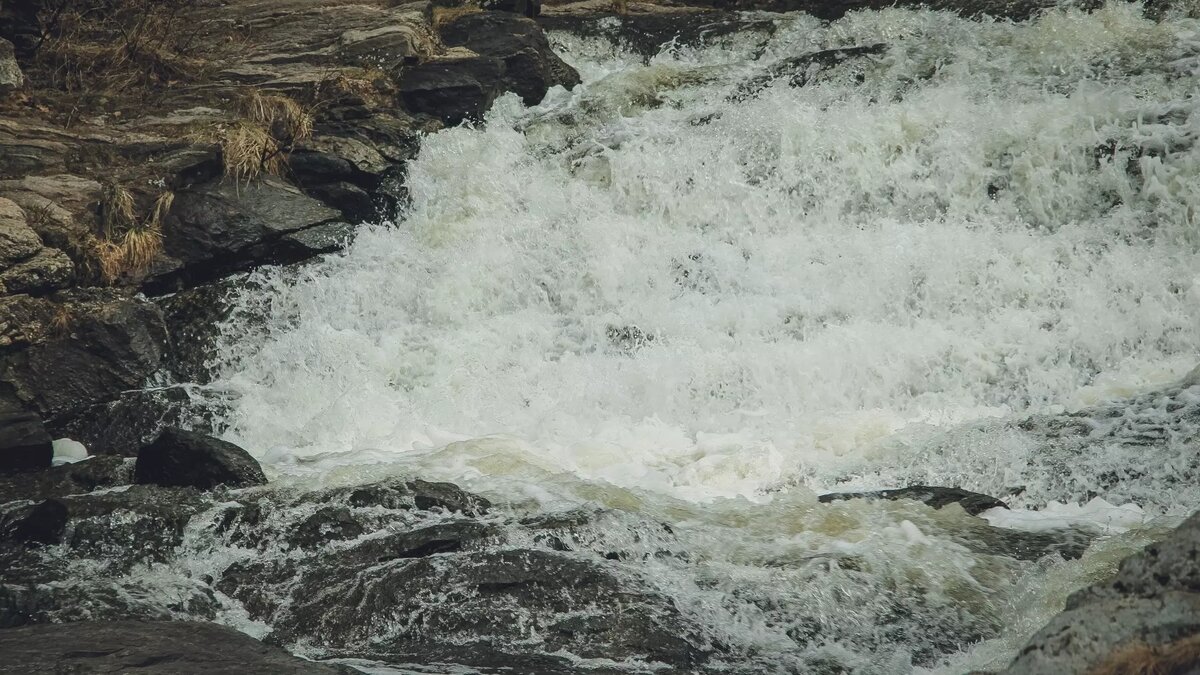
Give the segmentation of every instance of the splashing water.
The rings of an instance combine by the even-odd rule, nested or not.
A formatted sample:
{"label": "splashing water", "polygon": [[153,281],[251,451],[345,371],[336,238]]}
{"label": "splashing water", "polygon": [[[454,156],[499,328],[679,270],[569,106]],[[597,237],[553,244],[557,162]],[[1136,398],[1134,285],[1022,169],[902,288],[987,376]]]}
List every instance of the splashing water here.
{"label": "splashing water", "polygon": [[[241,299],[265,324],[230,323],[212,389],[222,402],[225,436],[253,450],[278,477],[309,483],[403,471],[457,482],[521,511],[598,504],[615,510],[612,537],[627,518],[671,521],[696,555],[688,562],[649,562],[647,574],[697,620],[778,672],[811,672],[824,662],[868,674],[995,667],[1075,589],[1150,535],[1122,510],[1123,535],[1099,541],[1080,562],[1019,562],[955,542],[975,522],[960,511],[905,504],[816,505],[815,493],[839,485],[887,488],[915,479],[1006,495],[1018,476],[1024,491],[1014,500],[1078,522],[1135,500],[1146,516],[1184,514],[1200,505],[1195,489],[1165,482],[1161,468],[1099,508],[1081,505],[1106,490],[1101,476],[1126,459],[1112,453],[1074,467],[1048,462],[1046,441],[1013,425],[1018,419],[1096,405],[1175,382],[1195,363],[1200,311],[1200,150],[1194,148],[1200,25],[1191,20],[1147,21],[1137,5],[1119,4],[1094,12],[1056,11],[1028,24],[966,21],[940,12],[891,10],[858,13],[827,26],[806,17],[778,18],[773,36],[744,35],[701,48],[677,48],[644,63],[607,43],[556,35],[559,50],[585,77],[575,92],[556,90],[535,109],[504,97],[483,124],[430,135],[407,173],[412,202],[395,222],[364,229],[347,252],[299,270],[258,273],[263,290]],[[780,80],[753,94],[737,94],[771,62],[816,50],[880,43],[889,48],[815,73],[802,88]],[[1189,425],[1163,443],[1166,453],[1197,431]]]}

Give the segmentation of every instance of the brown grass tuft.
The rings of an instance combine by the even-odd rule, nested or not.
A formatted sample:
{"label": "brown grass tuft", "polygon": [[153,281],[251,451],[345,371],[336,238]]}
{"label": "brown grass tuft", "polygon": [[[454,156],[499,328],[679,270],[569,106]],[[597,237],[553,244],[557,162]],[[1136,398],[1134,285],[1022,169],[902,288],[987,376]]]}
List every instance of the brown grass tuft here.
{"label": "brown grass tuft", "polygon": [[309,137],[313,129],[313,119],[311,114],[293,99],[277,94],[264,94],[256,90],[251,90],[242,99],[239,107],[243,117],[266,128],[272,137],[284,145],[291,145]]}
{"label": "brown grass tuft", "polygon": [[106,185],[102,194],[101,205],[101,218],[105,235],[110,237],[124,229],[132,226],[135,222],[135,207],[133,195],[126,189],[114,183]]}
{"label": "brown grass tuft", "polygon": [[71,311],[70,306],[65,303],[58,306],[50,322],[50,333],[55,336],[60,337],[64,337],[69,334],[74,318]]}
{"label": "brown grass tuft", "polygon": [[1138,641],[1116,650],[1102,662],[1089,671],[1087,675],[1182,675],[1193,672],[1200,663],[1200,634],[1155,647]]}
{"label": "brown grass tuft", "polygon": [[144,272],[162,250],[162,229],[163,223],[174,202],[174,194],[168,191],[161,194],[156,198],[147,217],[140,221],[136,217],[134,199],[129,191],[113,183],[106,190],[102,207],[103,213],[101,236],[91,238],[85,246],[88,257],[92,260],[101,279],[108,284],[113,284],[128,276]]}
{"label": "brown grass tuft", "polygon": [[225,174],[239,181],[249,181],[263,174],[278,175],[282,173],[286,165],[284,160],[283,149],[275,138],[264,128],[258,124],[240,120],[226,128],[220,139],[220,143]]}
{"label": "brown grass tuft", "polygon": [[434,7],[432,10],[432,24],[435,28],[439,28],[463,16],[479,13],[483,10],[479,7],[474,5],[466,4],[454,7]]}

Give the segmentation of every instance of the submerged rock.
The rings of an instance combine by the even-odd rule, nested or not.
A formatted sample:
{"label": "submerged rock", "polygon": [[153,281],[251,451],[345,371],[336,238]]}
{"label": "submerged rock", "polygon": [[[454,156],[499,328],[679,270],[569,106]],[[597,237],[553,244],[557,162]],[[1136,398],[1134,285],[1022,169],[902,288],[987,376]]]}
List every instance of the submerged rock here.
{"label": "submerged rock", "polygon": [[156,440],[141,449],[136,462],[135,478],[138,483],[168,486],[194,487],[204,491],[218,486],[239,487],[266,484],[266,479],[258,463],[246,451],[231,443],[205,435],[176,428],[168,428],[162,432]]}
{"label": "submerged rock", "polygon": [[143,673],[147,674],[204,673],[239,675],[247,673],[264,673],[300,675],[331,675],[360,672],[349,667],[319,664],[303,660],[227,627],[191,621],[130,621],[51,624],[0,630],[0,654],[5,655],[0,671],[33,675],[51,675],[61,673]]}
{"label": "submerged rock", "polygon": [[911,486],[905,488],[864,492],[840,493],[832,493],[821,495],[818,499],[822,503],[851,499],[915,500],[939,509],[950,504],[958,504],[970,515],[976,515],[993,508],[1007,508],[1005,503],[993,497],[957,488],[926,486]]}
{"label": "submerged rock", "polygon": [[814,79],[818,74],[845,62],[862,57],[883,54],[888,46],[882,43],[861,46],[824,50],[787,58],[770,65],[763,74],[750,79],[738,87],[731,99],[737,102],[751,97],[777,80],[785,78],[790,87],[803,87]]}

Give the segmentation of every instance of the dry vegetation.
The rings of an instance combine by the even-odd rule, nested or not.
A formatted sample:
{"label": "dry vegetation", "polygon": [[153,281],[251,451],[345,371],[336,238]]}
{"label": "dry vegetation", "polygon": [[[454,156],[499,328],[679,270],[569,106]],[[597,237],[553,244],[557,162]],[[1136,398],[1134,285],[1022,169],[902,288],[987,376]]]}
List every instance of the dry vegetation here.
{"label": "dry vegetation", "polygon": [[221,130],[219,139],[225,173],[238,181],[248,181],[261,175],[281,175],[286,168],[288,155],[296,144],[308,138],[313,131],[313,117],[311,112],[292,99],[278,94],[266,94],[256,91],[248,91],[238,102],[239,119]]}
{"label": "dry vegetation", "polygon": [[1195,672],[1200,663],[1200,634],[1163,645],[1153,646],[1138,642],[1126,646],[1116,651],[1089,672],[1089,675],[1184,675]]}
{"label": "dry vegetation", "polygon": [[130,93],[130,90],[168,87],[201,77],[205,62],[200,57],[200,33],[187,25],[188,11],[194,8],[197,0],[49,0],[38,17],[42,36],[35,55],[35,61],[45,78],[54,86],[66,92],[101,97]]}
{"label": "dry vegetation", "polygon": [[463,16],[481,12],[482,10],[479,6],[468,3],[459,6],[447,7],[434,7],[432,11],[432,23],[435,28],[439,28]]}
{"label": "dry vegetation", "polygon": [[134,195],[120,185],[112,184],[106,187],[101,206],[102,232],[91,241],[90,257],[94,262],[99,276],[105,283],[112,284],[126,277],[144,272],[162,249],[162,224],[174,201],[174,193],[167,191],[157,195],[144,218],[138,218]]}

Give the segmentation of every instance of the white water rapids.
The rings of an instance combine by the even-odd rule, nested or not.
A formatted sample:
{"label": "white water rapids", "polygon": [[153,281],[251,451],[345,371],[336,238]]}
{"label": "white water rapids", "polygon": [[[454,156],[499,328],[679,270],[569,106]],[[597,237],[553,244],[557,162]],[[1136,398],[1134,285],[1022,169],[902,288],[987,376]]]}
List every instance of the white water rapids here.
{"label": "white water rapids", "polygon": [[[894,10],[858,13],[827,26],[804,16],[779,17],[772,37],[750,32],[701,48],[668,49],[647,64],[604,41],[554,36],[561,55],[582,73],[585,84],[528,109],[508,95],[476,126],[429,135],[407,173],[411,205],[393,221],[364,229],[345,253],[297,270],[257,273],[262,289],[243,297],[246,313],[267,318],[228,324],[214,383],[225,437],[253,451],[276,478],[310,484],[402,473],[455,482],[518,512],[592,504],[610,508],[614,538],[624,517],[669,521],[693,554],[689,562],[650,561],[644,572],[696,622],[760,659],[761,672],[955,673],[1002,665],[1066,597],[1141,542],[1148,531],[1200,507],[1200,491],[1169,480],[1172,463],[1147,459],[1138,486],[1114,489],[1101,478],[1130,460],[1099,443],[1081,463],[1044,462],[1041,441],[1010,423],[1030,415],[1079,409],[1167,385],[1194,367],[1200,345],[1200,150],[1196,150],[1200,22],[1145,20],[1138,5],[1118,4],[1093,13],[1059,10],[1027,24],[964,20],[945,13]],[[831,490],[896,487],[912,483],[962,486],[1044,513],[1009,516],[1004,524],[1035,528],[1039,517],[1112,526],[1081,561],[1019,562],[963,548],[951,534],[972,520],[954,508],[858,501],[817,506],[815,494]],[[823,49],[887,43],[882,54],[847,60],[797,88],[781,80],[742,101],[730,94],[776,60]]]}

